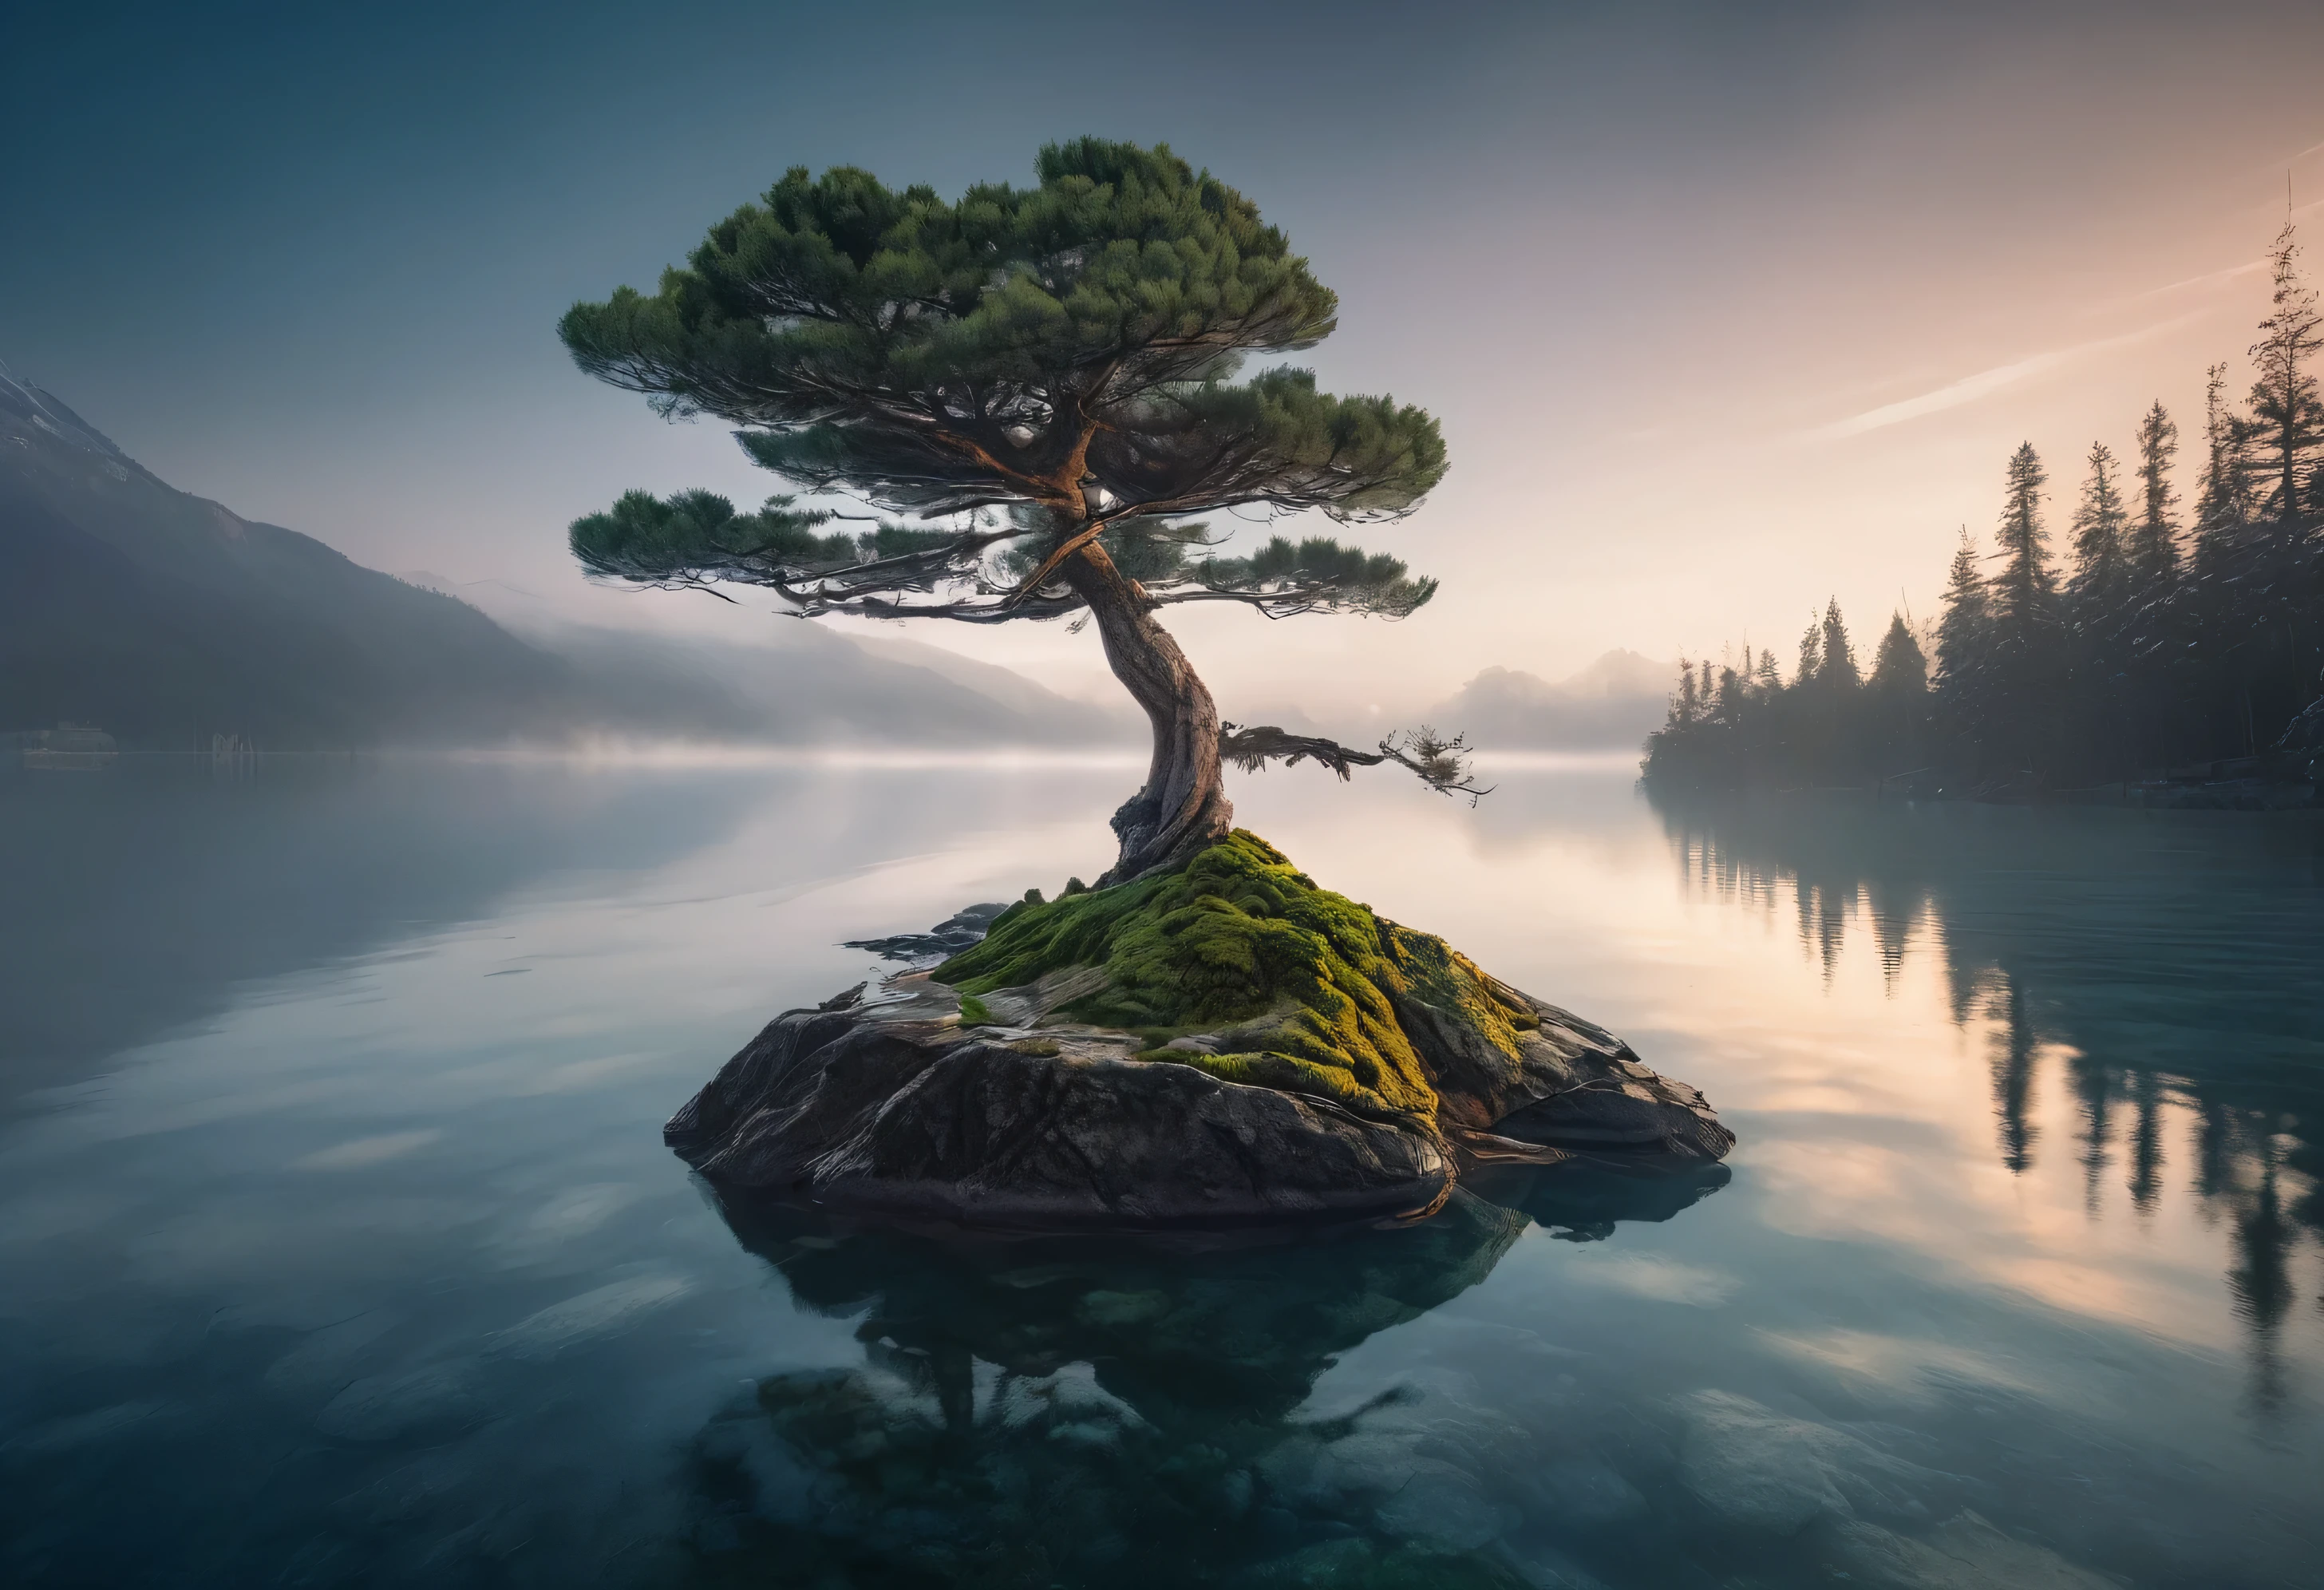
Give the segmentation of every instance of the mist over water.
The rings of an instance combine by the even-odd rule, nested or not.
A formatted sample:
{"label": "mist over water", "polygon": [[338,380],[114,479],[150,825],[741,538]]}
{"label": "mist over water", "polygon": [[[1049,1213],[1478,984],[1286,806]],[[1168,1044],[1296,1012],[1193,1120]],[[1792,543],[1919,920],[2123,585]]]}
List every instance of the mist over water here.
{"label": "mist over water", "polygon": [[1305,767],[1240,781],[1239,814],[1316,877],[1628,1038],[1650,1064],[1702,1087],[1742,1141],[1726,1173],[1672,1184],[1585,1173],[1483,1182],[1430,1223],[1286,1245],[968,1243],[836,1230],[778,1209],[722,1206],[659,1142],[659,1122],[776,1011],[821,1000],[876,969],[840,940],[924,928],[964,905],[1098,875],[1111,856],[1104,818],[1136,773],[1111,767],[281,761],[228,778],[128,760],[105,772],[0,781],[0,1575],[24,1584],[1563,1585],[2084,1584],[2292,1585],[2310,1583],[2324,1465],[2324,827],[2238,816],[1799,802],[1655,806],[1620,769],[1514,766],[1475,809],[1384,778],[1342,788]]}

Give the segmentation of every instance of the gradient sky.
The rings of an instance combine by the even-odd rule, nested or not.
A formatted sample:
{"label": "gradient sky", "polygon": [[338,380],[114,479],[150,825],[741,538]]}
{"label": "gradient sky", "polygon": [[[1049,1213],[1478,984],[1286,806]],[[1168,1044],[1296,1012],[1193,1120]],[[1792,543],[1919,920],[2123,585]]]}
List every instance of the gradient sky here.
{"label": "gradient sky", "polygon": [[[552,331],[567,303],[652,277],[788,165],[863,164],[895,184],[1027,179],[1038,143],[1085,132],[1169,143],[1251,196],[1342,297],[1342,331],[1311,357],[1328,385],[1423,402],[1444,421],[1453,472],[1412,520],[1360,534],[1445,581],[1439,599],[1406,624],[1183,611],[1172,620],[1230,711],[1302,702],[1322,717],[1422,707],[1495,662],[1557,677],[1616,644],[1665,657],[1747,639],[1790,652],[1812,606],[1837,593],[1864,642],[1899,601],[1931,612],[1958,527],[1990,529],[2007,451],[2030,439],[2052,467],[2058,538],[2092,439],[2127,454],[2138,413],[2159,396],[2195,439],[2205,364],[2228,358],[2238,392],[2267,283],[2256,262],[2292,194],[2324,276],[2324,5],[878,5],[39,6],[19,1],[0,24],[0,360],[60,395],[172,484],[321,538],[372,566],[478,582],[479,601],[614,622],[755,635],[777,620],[684,596],[594,591],[569,565],[563,526],[626,488],[709,485],[751,503],[774,487],[714,424],[674,426],[573,371]],[[1093,635],[918,626],[901,633],[1024,669],[1074,694],[1108,691]]]}

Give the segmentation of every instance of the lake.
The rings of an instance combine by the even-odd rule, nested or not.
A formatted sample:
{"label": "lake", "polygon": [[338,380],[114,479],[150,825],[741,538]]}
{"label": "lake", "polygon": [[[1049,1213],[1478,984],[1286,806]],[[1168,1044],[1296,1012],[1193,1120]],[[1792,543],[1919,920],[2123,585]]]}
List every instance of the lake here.
{"label": "lake", "polygon": [[659,1142],[659,1123],[768,1019],[876,972],[840,940],[926,928],[963,905],[1098,875],[1132,766],[1084,763],[588,765],[281,759],[226,771],[161,763],[0,780],[0,1579],[23,1585],[872,1585],[2251,1586],[2324,1583],[2324,825],[2291,818],[1792,800],[1658,805],[1619,767],[1515,767],[1475,809],[1381,775],[1345,788],[1305,767],[1238,781],[1239,815],[1319,879],[1630,1039],[1648,1063],[1703,1088],[1741,1143],[1716,1175],[1532,1172],[1479,1186],[1425,1224],[1294,1241],[955,1243],[831,1228],[795,1211],[722,1206]]}

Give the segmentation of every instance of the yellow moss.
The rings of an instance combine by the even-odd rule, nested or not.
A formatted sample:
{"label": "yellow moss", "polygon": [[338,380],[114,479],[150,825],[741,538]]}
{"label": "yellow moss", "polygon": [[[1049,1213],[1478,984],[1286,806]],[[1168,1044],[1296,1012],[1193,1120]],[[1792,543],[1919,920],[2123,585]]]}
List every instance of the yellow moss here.
{"label": "yellow moss", "polygon": [[1073,1019],[1137,1031],[1155,1043],[1173,1033],[1222,1031],[1268,1018],[1258,1049],[1221,1055],[1150,1049],[1143,1058],[1195,1066],[1229,1080],[1330,1098],[1360,1113],[1433,1119],[1437,1100],[1391,999],[1405,995],[1458,1016],[1514,1058],[1518,1031],[1539,1024],[1526,1007],[1440,939],[1387,922],[1363,905],[1321,888],[1266,842],[1240,829],[1181,868],[1110,889],[1010,908],[980,945],[938,967],[933,975],[969,997],[1032,982],[1047,972],[1074,966],[1103,966],[1109,985],[1060,1012]]}

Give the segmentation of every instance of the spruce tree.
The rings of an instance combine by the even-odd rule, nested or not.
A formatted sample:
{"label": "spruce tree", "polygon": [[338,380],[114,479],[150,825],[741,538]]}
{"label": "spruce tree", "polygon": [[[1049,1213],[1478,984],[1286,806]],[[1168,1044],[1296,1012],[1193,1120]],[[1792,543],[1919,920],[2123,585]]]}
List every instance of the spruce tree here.
{"label": "spruce tree", "polygon": [[2195,577],[2206,586],[2218,584],[2231,577],[2253,510],[2251,483],[2240,428],[2225,398],[2226,365],[2221,362],[2207,368],[2205,444],[2205,460],[2200,479],[2195,526]]}
{"label": "spruce tree", "polygon": [[2048,559],[2048,536],[2040,510],[2048,477],[2031,442],[2021,444],[2007,465],[2005,502],[1997,537],[2001,567],[1990,582],[1990,642],[1987,717],[1995,729],[1989,738],[2021,769],[2049,761],[2054,739],[2056,698],[2063,661],[2056,578]]}
{"label": "spruce tree", "polygon": [[1812,615],[1810,621],[1800,640],[1797,667],[1794,681],[1794,689],[1803,689],[1812,684],[1820,676],[1821,662],[1822,626],[1821,619]]}
{"label": "spruce tree", "polygon": [[1834,596],[1829,600],[1821,625],[1821,654],[1817,675],[1818,682],[1829,690],[1842,693],[1853,692],[1860,683],[1860,676],[1848,633]]}
{"label": "spruce tree", "polygon": [[664,416],[708,415],[730,423],[751,458],[800,490],[844,494],[917,522],[842,534],[832,513],[779,495],[748,513],[710,493],[633,494],[573,525],[573,550],[591,572],[653,587],[758,584],[801,612],[990,623],[1089,615],[1114,671],[1150,718],[1154,747],[1146,785],[1116,813],[1116,882],[1189,855],[1229,829],[1220,762],[1312,754],[1335,768],[1394,757],[1441,786],[1458,783],[1457,745],[1384,744],[1379,757],[1275,730],[1231,731],[1156,611],[1175,603],[1228,601],[1275,616],[1328,611],[1406,615],[1434,592],[1397,560],[1320,538],[1271,540],[1242,557],[1212,553],[1202,514],[1315,511],[1338,522],[1391,520],[1409,513],[1446,472],[1446,454],[1435,421],[1389,398],[1332,396],[1305,371],[1276,366],[1238,380],[1242,360],[1312,347],[1335,328],[1338,302],[1249,199],[1168,151],[1086,138],[1042,149],[1033,187],[982,184],[949,203],[924,186],[893,190],[856,168],[791,169],[763,198],[723,220],[650,296],[628,288],[570,310],[558,329],[582,370],[647,397]]}
{"label": "spruce tree", "polygon": [[2159,400],[2145,413],[2137,430],[2139,510],[2128,540],[2128,594],[2116,628],[2126,663],[2132,754],[2138,766],[2147,765],[2176,733],[2181,682],[2178,674],[2190,641],[2190,614],[2182,599],[2182,564],[2174,511],[2179,496],[2170,474],[2178,448],[2178,429]]}
{"label": "spruce tree", "polygon": [[2324,354],[2324,320],[2316,292],[2301,276],[2295,230],[2288,218],[2270,253],[2273,279],[2272,312],[2260,325],[2261,338],[2249,351],[2256,371],[2244,439],[2262,493],[2255,532],[2243,571],[2244,605],[2255,621],[2243,701],[2248,741],[2273,742],[2284,723],[2317,697],[2319,664],[2324,661],[2324,537],[2319,537],[2319,495],[2324,495],[2324,399],[2319,399],[2316,365]]}
{"label": "spruce tree", "polygon": [[2319,453],[2324,451],[2324,400],[2319,400],[2316,365],[2324,353],[2324,312],[2319,312],[2317,292],[2303,281],[2298,264],[2300,247],[2289,219],[2269,251],[2273,279],[2272,312],[2261,324],[2262,338],[2248,350],[2257,373],[2249,401],[2251,419],[2250,442],[2264,495],[2258,510],[2264,519],[2284,525],[2304,525],[2310,505],[2310,487]]}
{"label": "spruce tree", "polygon": [[1990,594],[1974,540],[1964,526],[1950,571],[1936,636],[1938,652],[1934,693],[1951,729],[1972,747],[1981,743],[1986,727],[1992,628]]}
{"label": "spruce tree", "polygon": [[2185,626],[2191,639],[2180,656],[2182,686],[2209,730],[2196,746],[2201,755],[2248,749],[2249,635],[2259,616],[2254,600],[2253,494],[2242,425],[2225,397],[2226,365],[2219,362],[2207,369],[2204,463],[2199,482],[2190,577],[2184,589]]}
{"label": "spruce tree", "polygon": [[2072,548],[2076,568],[2069,587],[2070,605],[2076,632],[2084,637],[2111,637],[2122,616],[2129,587],[2129,566],[2126,531],[2128,516],[2120,490],[2118,467],[2109,447],[2095,442],[2088,458],[2089,472],[2072,523]]}
{"label": "spruce tree", "polygon": [[2048,558],[2048,533],[2041,519],[2047,476],[2035,450],[2028,441],[2014,453],[2006,467],[2004,505],[1997,537],[2002,568],[1991,582],[1993,615],[1999,640],[2006,643],[2013,632],[2055,628],[2056,585]]}
{"label": "spruce tree", "polygon": [[2178,450],[2178,429],[2158,399],[2144,417],[2137,433],[2140,511],[2129,541],[2128,558],[2135,610],[2144,611],[2167,599],[2178,583],[2181,564],[2174,512],[2179,497],[2170,473]]}
{"label": "spruce tree", "polygon": [[1895,612],[1879,643],[1866,691],[1873,702],[1875,731],[1893,757],[1900,754],[1909,763],[1918,762],[1928,698],[1928,664],[1919,642],[1901,612]]}
{"label": "spruce tree", "polygon": [[2130,578],[2126,541],[2128,516],[2120,490],[2119,467],[2109,448],[2095,442],[2088,458],[2089,471],[2072,523],[2073,573],[2067,588],[2069,663],[2073,676],[2075,716],[2072,746],[2100,766],[2111,768],[2120,754],[2127,698],[2126,637],[2129,624]]}

